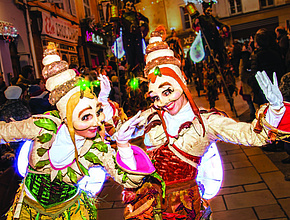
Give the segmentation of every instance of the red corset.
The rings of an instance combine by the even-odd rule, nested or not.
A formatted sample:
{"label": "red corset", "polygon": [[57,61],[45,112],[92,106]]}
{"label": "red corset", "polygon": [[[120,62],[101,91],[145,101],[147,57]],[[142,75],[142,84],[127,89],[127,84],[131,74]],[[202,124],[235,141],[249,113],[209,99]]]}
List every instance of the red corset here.
{"label": "red corset", "polygon": [[197,174],[197,169],[194,167],[178,158],[168,147],[168,145],[164,145],[164,146],[152,151],[151,150],[149,154],[151,158],[151,160],[155,160],[154,162],[154,166],[158,174],[162,177],[166,184],[167,185],[173,184],[176,183],[195,179]]}

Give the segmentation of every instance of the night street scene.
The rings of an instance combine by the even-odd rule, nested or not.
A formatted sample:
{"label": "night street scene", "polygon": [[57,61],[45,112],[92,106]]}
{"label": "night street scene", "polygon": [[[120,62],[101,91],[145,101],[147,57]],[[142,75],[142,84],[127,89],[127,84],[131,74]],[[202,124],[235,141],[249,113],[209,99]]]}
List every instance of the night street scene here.
{"label": "night street scene", "polygon": [[286,220],[290,218],[290,0],[39,0],[0,0],[0,220]]}

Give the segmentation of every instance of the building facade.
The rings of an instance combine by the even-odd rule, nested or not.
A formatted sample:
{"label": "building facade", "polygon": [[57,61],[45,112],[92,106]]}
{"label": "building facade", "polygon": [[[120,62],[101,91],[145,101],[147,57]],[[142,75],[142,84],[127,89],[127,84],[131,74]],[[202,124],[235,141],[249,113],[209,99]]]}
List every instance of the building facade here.
{"label": "building facade", "polygon": [[3,1],[0,1],[0,58],[0,75],[3,76],[6,85],[8,85],[10,77],[17,77],[19,74],[23,66],[32,64],[32,59],[29,44],[28,37],[25,14],[24,14],[23,10],[16,6],[12,0],[7,0]]}
{"label": "building facade", "polygon": [[[232,39],[237,39],[241,41],[248,39],[250,35],[254,34],[259,28],[266,28],[274,31],[277,26],[286,26],[289,24],[290,16],[289,12],[290,10],[290,0],[218,0],[216,4],[213,5],[213,15],[219,18],[220,21],[230,26],[231,28]],[[194,39],[196,34],[192,31],[192,21],[189,15],[185,10],[186,2],[193,2],[201,15],[203,13],[201,4],[196,0],[187,1],[179,0],[142,0],[140,3],[136,4],[136,9],[149,18],[150,32],[154,30],[159,25],[164,25],[167,31],[168,36],[173,28],[177,31],[177,35],[181,40],[185,52],[188,50]]]}

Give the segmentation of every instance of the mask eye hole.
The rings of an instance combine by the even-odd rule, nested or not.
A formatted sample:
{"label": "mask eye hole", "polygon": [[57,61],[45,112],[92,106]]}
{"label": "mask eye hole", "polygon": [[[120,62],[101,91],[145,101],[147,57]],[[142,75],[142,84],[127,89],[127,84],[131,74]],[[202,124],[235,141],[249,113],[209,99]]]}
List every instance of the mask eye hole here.
{"label": "mask eye hole", "polygon": [[150,98],[153,103],[160,100],[158,96],[154,96],[150,97]]}

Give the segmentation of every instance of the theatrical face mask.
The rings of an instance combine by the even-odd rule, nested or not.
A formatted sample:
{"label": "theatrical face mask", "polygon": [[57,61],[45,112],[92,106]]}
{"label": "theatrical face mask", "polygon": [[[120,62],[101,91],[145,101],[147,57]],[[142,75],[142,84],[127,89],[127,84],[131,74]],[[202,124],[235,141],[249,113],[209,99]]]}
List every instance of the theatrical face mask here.
{"label": "theatrical face mask", "polygon": [[92,99],[84,97],[79,102],[75,108],[72,115],[72,119],[73,127],[75,131],[75,134],[88,138],[93,138],[97,135],[95,134],[100,131],[100,128],[102,124],[102,122],[105,118],[104,114],[102,111],[101,105],[96,99]]}
{"label": "theatrical face mask", "polygon": [[180,85],[178,83],[174,78],[168,76],[162,75],[161,77],[157,76],[155,83],[150,82],[149,85],[149,90],[148,94],[151,98],[151,99],[155,106],[156,107],[160,109],[161,108],[166,111],[170,114],[173,115],[177,114],[180,110],[187,102],[187,100]]}

